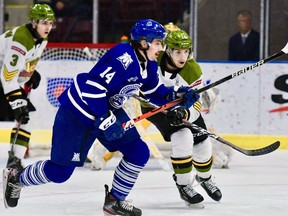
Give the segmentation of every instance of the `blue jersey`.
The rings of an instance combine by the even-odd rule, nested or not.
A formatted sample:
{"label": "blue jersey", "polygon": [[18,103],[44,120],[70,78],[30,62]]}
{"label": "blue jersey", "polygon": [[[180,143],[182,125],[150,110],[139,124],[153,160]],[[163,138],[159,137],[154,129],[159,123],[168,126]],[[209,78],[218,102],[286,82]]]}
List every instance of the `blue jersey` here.
{"label": "blue jersey", "polygon": [[168,93],[169,90],[162,84],[160,82],[157,74],[158,66],[156,61],[146,61],[144,71],[142,68],[134,50],[130,44],[119,44],[109,50],[88,73],[81,73],[76,76],[71,86],[63,92],[59,98],[61,105],[65,106],[76,112],[82,120],[90,125],[94,123],[95,119],[110,110],[120,109],[132,94],[137,92],[139,90],[154,103],[161,105],[167,103],[165,97]]}

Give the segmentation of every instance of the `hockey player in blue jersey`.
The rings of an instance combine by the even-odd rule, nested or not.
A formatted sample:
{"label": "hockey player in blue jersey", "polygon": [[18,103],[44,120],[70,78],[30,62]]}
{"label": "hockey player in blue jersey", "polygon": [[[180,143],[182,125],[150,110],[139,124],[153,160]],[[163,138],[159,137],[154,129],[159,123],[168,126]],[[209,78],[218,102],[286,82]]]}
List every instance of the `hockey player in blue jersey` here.
{"label": "hockey player in blue jersey", "polygon": [[59,99],[61,105],[56,115],[53,128],[51,159],[37,162],[27,166],[23,171],[16,168],[8,168],[3,171],[4,203],[7,208],[17,206],[21,188],[27,186],[44,184],[49,182],[62,183],[69,179],[76,167],[82,166],[86,158],[88,151],[96,138],[111,152],[118,150],[124,155],[116,168],[111,191],[105,184],[105,198],[103,210],[106,215],[131,215],[135,216],[142,215],[141,210],[128,203],[125,199],[133,187],[139,174],[149,159],[150,153],[146,144],[140,137],[135,127],[124,132],[122,124],[130,120],[128,116],[122,108],[129,96],[139,90],[154,103],[161,105],[173,100],[180,95],[185,98],[181,105],[186,108],[191,107],[200,96],[188,87],[166,87],[160,83],[157,73],[158,66],[156,61],[159,54],[163,49],[163,41],[166,35],[164,27],[159,23],[153,20],[139,20],[131,29],[131,43],[120,44],[110,49],[88,73],[81,73],[75,77],[71,86],[63,92]]}

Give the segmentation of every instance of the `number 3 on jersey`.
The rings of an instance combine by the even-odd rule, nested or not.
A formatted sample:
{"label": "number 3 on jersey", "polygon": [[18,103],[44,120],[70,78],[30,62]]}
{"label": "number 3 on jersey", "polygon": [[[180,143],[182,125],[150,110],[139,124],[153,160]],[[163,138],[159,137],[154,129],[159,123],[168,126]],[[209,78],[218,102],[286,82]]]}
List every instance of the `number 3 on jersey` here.
{"label": "number 3 on jersey", "polygon": [[101,78],[105,78],[104,77],[106,78],[105,82],[108,84],[110,83],[116,72],[114,71],[115,72],[110,72],[112,68],[113,67],[108,67],[105,71],[100,74]]}

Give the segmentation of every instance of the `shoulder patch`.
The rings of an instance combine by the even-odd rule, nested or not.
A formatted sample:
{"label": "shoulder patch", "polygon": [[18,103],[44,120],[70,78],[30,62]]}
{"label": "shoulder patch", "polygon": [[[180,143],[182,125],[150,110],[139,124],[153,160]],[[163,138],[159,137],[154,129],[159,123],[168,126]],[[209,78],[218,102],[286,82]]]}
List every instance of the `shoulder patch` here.
{"label": "shoulder patch", "polygon": [[117,60],[119,60],[123,66],[125,70],[126,70],[133,61],[132,57],[126,52],[125,53],[117,58]]}
{"label": "shoulder patch", "polygon": [[26,52],[20,48],[15,46],[13,46],[10,48],[18,52],[24,56],[26,55]]}

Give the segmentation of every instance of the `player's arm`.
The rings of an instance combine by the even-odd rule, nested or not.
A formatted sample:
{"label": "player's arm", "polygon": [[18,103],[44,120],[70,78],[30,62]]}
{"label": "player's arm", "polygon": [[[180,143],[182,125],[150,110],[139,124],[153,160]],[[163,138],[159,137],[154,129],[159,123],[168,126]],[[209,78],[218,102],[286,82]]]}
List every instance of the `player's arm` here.
{"label": "player's arm", "polygon": [[18,81],[20,73],[23,68],[23,65],[25,65],[25,55],[27,52],[26,47],[21,44],[17,42],[12,42],[10,47],[6,52],[1,70],[1,83],[6,97],[13,111],[14,117],[19,123],[20,119],[23,124],[28,122],[29,120],[27,96],[22,92]]}
{"label": "player's arm", "polygon": [[[196,121],[199,118],[202,106],[201,96],[197,98],[195,98],[195,102],[189,108],[181,106],[178,106],[172,109],[168,112],[166,117],[170,122],[171,125],[179,125],[183,124],[182,119],[192,122]],[[194,60],[190,60],[187,64],[188,67],[184,69],[183,77],[182,77],[186,82],[185,84],[192,90],[194,90],[199,89],[203,87],[203,83],[202,72],[200,67],[198,63]],[[193,71],[193,73],[190,72]]]}
{"label": "player's arm", "polygon": [[125,132],[120,121],[116,117],[111,110],[109,110],[108,104],[109,102],[107,98],[107,91],[108,93],[107,85],[104,85],[103,82],[98,82],[100,81],[89,76],[89,80],[78,78],[77,81],[77,85],[81,87],[81,96],[83,101],[88,105],[90,109],[93,113],[95,117],[95,121],[94,126],[100,129],[104,134],[107,140],[112,142],[113,141],[122,138]]}

